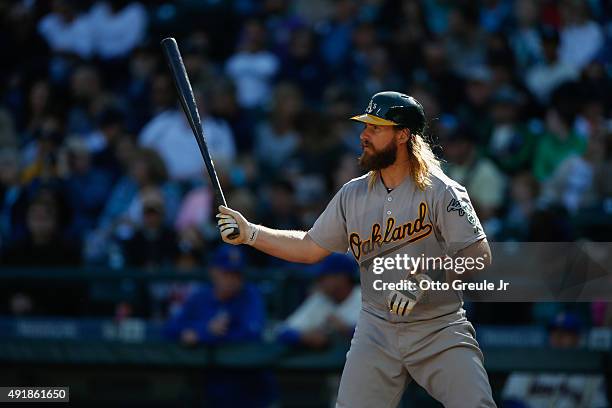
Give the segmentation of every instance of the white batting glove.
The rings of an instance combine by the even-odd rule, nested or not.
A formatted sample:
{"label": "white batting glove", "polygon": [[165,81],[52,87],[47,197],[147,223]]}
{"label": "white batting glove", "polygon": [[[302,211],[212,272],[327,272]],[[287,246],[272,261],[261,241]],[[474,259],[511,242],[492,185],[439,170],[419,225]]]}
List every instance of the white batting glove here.
{"label": "white batting glove", "polygon": [[[248,222],[243,215],[236,211],[224,206],[219,206],[219,212],[216,216],[218,219],[218,225],[222,239],[225,242],[234,245],[244,244],[253,245],[257,237],[259,230],[259,226]],[[237,237],[230,239],[229,236],[237,227],[240,233]]]}
{"label": "white batting glove", "polygon": [[422,274],[411,275],[407,278],[409,281],[414,283],[415,290],[396,291],[398,290],[391,291],[387,297],[387,304],[391,313],[401,316],[407,316],[412,311],[415,306],[424,295],[425,291],[420,288],[420,282],[423,280],[433,281],[428,275],[421,273]]}

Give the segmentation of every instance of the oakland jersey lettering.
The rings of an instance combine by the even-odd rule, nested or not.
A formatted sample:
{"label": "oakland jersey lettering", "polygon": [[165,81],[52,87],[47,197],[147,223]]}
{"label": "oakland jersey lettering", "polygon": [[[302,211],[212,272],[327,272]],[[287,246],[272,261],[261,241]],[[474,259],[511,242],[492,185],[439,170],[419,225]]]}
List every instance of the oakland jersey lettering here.
{"label": "oakland jersey lettering", "polygon": [[358,262],[362,255],[367,255],[377,248],[380,248],[383,244],[402,240],[409,238],[407,242],[413,242],[425,238],[432,232],[433,228],[430,223],[425,223],[428,209],[426,202],[419,203],[419,216],[414,221],[396,226],[396,222],[393,217],[387,218],[385,229],[383,235],[381,226],[378,222],[372,225],[369,239],[363,240],[359,234],[354,232],[350,234],[349,238],[350,250]]}

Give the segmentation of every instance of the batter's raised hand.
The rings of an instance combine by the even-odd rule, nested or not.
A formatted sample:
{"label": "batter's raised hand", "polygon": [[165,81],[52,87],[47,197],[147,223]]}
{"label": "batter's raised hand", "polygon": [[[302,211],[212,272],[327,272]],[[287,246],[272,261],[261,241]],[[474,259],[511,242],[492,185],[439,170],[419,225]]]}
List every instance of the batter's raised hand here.
{"label": "batter's raised hand", "polygon": [[[231,209],[224,206],[219,206],[219,213],[215,216],[219,219],[217,221],[221,236],[224,242],[234,245],[245,244],[245,243],[251,245],[255,242],[259,230],[257,226],[248,222],[242,214],[237,211]],[[228,236],[237,228],[240,233],[237,237],[231,238]]]}

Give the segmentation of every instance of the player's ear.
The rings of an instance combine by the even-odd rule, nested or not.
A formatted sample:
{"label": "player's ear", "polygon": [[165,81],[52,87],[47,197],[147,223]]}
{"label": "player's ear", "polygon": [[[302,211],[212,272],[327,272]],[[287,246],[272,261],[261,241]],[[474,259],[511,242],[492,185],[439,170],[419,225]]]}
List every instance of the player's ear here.
{"label": "player's ear", "polygon": [[398,141],[400,144],[405,143],[407,143],[411,135],[410,132],[411,131],[407,128],[402,128],[404,129],[400,129],[397,134],[398,136]]}

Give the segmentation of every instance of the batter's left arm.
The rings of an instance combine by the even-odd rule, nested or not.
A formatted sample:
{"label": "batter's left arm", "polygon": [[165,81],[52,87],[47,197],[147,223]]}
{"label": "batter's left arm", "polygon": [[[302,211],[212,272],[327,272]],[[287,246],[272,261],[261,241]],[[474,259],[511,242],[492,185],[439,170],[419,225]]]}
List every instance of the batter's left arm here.
{"label": "batter's left arm", "polygon": [[483,265],[484,263],[484,268],[479,270],[474,268],[468,270],[463,274],[462,278],[470,278],[474,273],[476,271],[480,272],[483,269],[485,269],[491,265],[492,261],[492,256],[491,252],[490,247],[486,238],[482,238],[482,239],[457,252],[454,258],[458,257],[469,258],[476,260],[477,258]]}

